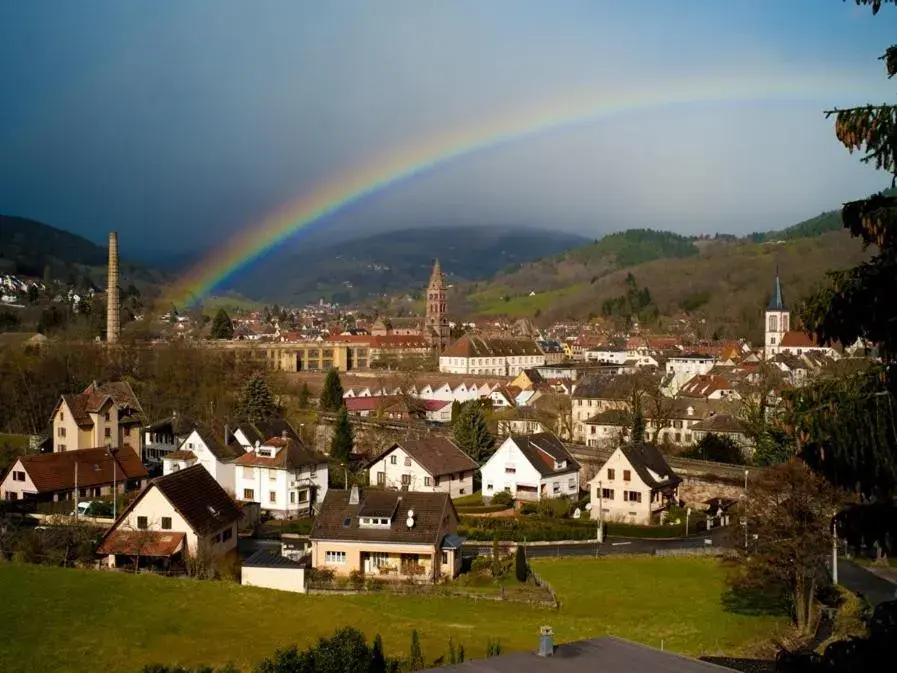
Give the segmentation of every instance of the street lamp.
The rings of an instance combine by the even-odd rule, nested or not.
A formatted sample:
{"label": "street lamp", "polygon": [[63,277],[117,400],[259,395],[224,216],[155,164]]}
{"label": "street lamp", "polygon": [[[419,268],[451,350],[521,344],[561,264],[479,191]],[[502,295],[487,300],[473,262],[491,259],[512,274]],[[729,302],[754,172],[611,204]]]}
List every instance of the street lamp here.
{"label": "street lamp", "polygon": [[598,519],[598,526],[596,534],[596,557],[597,559],[599,545],[603,540],[603,492],[602,481],[598,481],[597,487],[598,489],[598,500],[599,504]]}
{"label": "street lamp", "polygon": [[110,446],[107,449],[107,454],[112,459],[113,477],[113,520],[117,520],[117,479],[115,454],[116,450]]}

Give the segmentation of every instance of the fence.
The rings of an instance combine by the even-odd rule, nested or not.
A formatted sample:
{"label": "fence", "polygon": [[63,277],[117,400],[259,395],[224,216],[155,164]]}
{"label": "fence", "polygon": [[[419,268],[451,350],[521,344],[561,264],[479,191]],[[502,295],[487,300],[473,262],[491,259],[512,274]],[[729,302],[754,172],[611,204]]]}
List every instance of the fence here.
{"label": "fence", "polygon": [[403,595],[462,598],[470,600],[502,601],[527,604],[532,606],[556,609],[560,604],[552,588],[533,573],[537,586],[544,591],[522,590],[500,586],[494,592],[491,587],[480,592],[463,586],[454,586],[450,584],[411,583],[376,580],[359,583],[315,580],[306,582],[307,594],[332,594],[353,595],[371,593],[388,593],[394,595]]}
{"label": "fence", "polygon": [[658,548],[654,550],[654,556],[669,556],[673,557],[686,556],[719,556],[724,554],[724,549],[720,547],[716,547],[709,545],[701,547],[664,549]]}

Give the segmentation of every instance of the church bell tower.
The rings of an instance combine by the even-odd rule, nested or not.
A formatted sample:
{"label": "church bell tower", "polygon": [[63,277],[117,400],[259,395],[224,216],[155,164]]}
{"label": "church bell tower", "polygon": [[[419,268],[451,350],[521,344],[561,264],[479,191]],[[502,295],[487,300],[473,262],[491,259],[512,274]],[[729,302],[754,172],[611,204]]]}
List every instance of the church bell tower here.
{"label": "church bell tower", "polygon": [[777,271],[771,296],[765,312],[765,331],[764,354],[766,360],[779,353],[782,338],[790,329],[790,314],[784,301],[780,280]]}
{"label": "church bell tower", "polygon": [[427,291],[426,300],[425,336],[429,344],[441,352],[447,347],[450,339],[450,328],[448,323],[446,305],[446,293],[443,275],[437,258],[434,264]]}

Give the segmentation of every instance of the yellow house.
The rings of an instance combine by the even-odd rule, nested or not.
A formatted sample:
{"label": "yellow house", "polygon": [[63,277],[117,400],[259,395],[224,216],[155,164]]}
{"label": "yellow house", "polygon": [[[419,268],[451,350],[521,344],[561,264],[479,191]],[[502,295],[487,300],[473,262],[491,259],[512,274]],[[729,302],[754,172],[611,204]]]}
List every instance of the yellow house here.
{"label": "yellow house", "polygon": [[51,415],[53,451],[57,453],[88,448],[130,446],[142,459],[144,413],[130,385],[126,382],[111,382],[100,385],[93,381],[81,394],[62,395]]}
{"label": "yellow house", "polygon": [[462,539],[456,535],[459,518],[448,493],[361,490],[356,486],[349,491],[329,489],[310,533],[312,566],[317,569],[328,569],[338,576],[349,576],[353,571],[385,579],[411,579],[434,582],[443,577],[454,577],[460,572]]}

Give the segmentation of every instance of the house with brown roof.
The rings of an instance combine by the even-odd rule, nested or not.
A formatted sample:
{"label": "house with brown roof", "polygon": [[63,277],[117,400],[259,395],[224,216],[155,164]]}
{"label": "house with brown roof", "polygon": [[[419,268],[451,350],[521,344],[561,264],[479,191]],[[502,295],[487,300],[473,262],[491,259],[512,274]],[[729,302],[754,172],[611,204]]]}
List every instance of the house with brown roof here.
{"label": "house with brown roof", "polygon": [[611,408],[594,415],[582,423],[585,443],[588,447],[605,448],[616,447],[623,441],[627,441],[631,433],[632,415],[628,410]]}
{"label": "house with brown roof", "polygon": [[98,447],[60,453],[46,453],[20,456],[0,483],[0,500],[31,500],[42,502],[75,499],[76,490],[78,498],[87,498],[111,495],[114,489],[121,493],[142,488],[149,474],[135,452],[126,447],[119,448]]}
{"label": "house with brown roof", "polygon": [[165,567],[189,557],[198,558],[212,566],[223,558],[236,553],[238,525],[241,515],[240,510],[226,492],[201,465],[195,466],[154,479],[121,514],[102,539],[97,553],[105,558],[111,568],[125,563],[144,564],[149,563]]}
{"label": "house with brown roof", "polygon": [[741,395],[727,379],[719,375],[710,373],[696,375],[683,384],[678,391],[677,396],[682,397],[709,399],[727,399],[734,400],[741,399]]}
{"label": "house with brown roof", "polygon": [[694,434],[695,444],[699,443],[704,437],[711,434],[731,439],[737,446],[741,447],[748,458],[753,450],[745,425],[737,416],[730,413],[719,413],[692,425],[691,429]]}
{"label": "house with brown roof", "polygon": [[560,439],[552,433],[546,432],[529,435],[509,436],[481,468],[482,494],[488,498],[502,491],[509,492],[515,499],[536,501],[548,498],[567,497],[575,498],[579,495],[580,473],[580,464],[574,459]]}
{"label": "house with brown roof", "polygon": [[488,338],[470,334],[466,334],[439,355],[439,371],[444,373],[467,374],[490,376],[517,376],[522,370],[545,365],[545,355],[534,340],[513,338]]}
{"label": "house with brown roof", "polygon": [[616,450],[589,483],[590,497],[590,518],[606,521],[618,521],[644,525],[651,524],[653,517],[673,503],[678,502],[678,489],[681,479],[670,467],[657,447],[652,444],[641,443],[623,445]]}
{"label": "house with brown roof", "polygon": [[51,418],[54,453],[103,446],[119,447],[128,445],[142,460],[143,452],[142,426],[145,422],[144,413],[130,385],[126,382],[109,382],[102,384],[93,382],[79,394],[63,394],[54,408]]}
{"label": "house with brown roof", "polygon": [[325,456],[308,447],[297,436],[291,436],[287,430],[283,430],[280,436],[271,437],[250,447],[234,461],[235,473],[235,493],[238,500],[260,503],[261,508],[277,518],[292,518],[308,516],[327,494],[329,475],[328,462]]}
{"label": "house with brown roof", "polygon": [[449,438],[433,435],[420,439],[406,439],[392,445],[369,463],[369,485],[383,488],[422,492],[445,492],[454,498],[474,493],[473,481],[478,465]]}
{"label": "house with brown roof", "polygon": [[229,493],[234,493],[234,464],[236,459],[244,454],[245,450],[227,426],[222,429],[213,428],[204,424],[198,424],[187,436],[177,450],[163,457],[163,475],[168,475],[198,464],[203,466],[216,481]]}
{"label": "house with brown roof", "polygon": [[310,534],[312,566],[317,569],[328,569],[338,576],[347,576],[354,571],[387,579],[414,579],[433,583],[442,577],[454,577],[460,572],[462,539],[456,535],[459,517],[448,493],[363,490],[355,486],[349,491],[332,489],[327,493]]}

